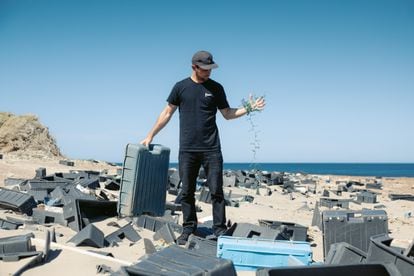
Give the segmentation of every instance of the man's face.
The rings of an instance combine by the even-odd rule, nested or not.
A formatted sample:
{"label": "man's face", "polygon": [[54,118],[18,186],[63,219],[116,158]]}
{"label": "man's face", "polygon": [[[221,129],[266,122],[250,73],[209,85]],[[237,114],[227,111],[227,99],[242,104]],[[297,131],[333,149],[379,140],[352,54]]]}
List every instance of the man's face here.
{"label": "man's face", "polygon": [[211,69],[203,69],[197,65],[193,65],[193,68],[195,72],[198,79],[202,81],[207,81],[209,78],[211,73]]}

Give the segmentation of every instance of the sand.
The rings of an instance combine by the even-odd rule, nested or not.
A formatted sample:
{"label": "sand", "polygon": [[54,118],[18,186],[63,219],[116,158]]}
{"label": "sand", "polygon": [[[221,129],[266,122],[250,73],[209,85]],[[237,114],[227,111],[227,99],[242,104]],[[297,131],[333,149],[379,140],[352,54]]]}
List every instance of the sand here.
{"label": "sand", "polygon": [[[266,189],[259,189],[260,195],[258,195],[256,190],[236,187],[224,189],[227,194],[231,189],[233,195],[252,195],[254,199],[253,203],[241,202],[239,207],[226,207],[227,218],[234,222],[245,222],[257,224],[259,219],[292,222],[309,227],[308,232],[313,252],[313,260],[318,261],[323,261],[322,233],[317,227],[311,225],[314,207],[324,189],[336,190],[336,181],[344,181],[351,180],[365,183],[374,181],[375,177],[327,176],[312,176],[318,183],[316,193],[303,194],[295,192],[292,199],[289,195],[283,194],[280,186],[269,186],[273,194],[267,195]],[[48,262],[26,270],[23,275],[74,275],[96,275],[98,266],[103,264],[116,271],[122,266],[136,262],[141,257],[145,255],[143,239],[135,243],[125,240],[116,247],[109,247],[100,249],[89,247],[76,247],[66,242],[76,233],[69,228],[55,224],[53,226],[35,225],[26,225],[22,229],[14,230],[0,230],[0,238],[33,232],[35,236],[33,243],[38,251],[42,251],[47,230],[54,226],[57,235],[57,243],[52,243],[50,257]],[[374,205],[383,204],[388,215],[389,235],[394,238],[393,245],[406,248],[414,237],[414,202],[402,200],[391,201],[388,196],[389,193],[405,193],[414,194],[414,178],[381,178],[384,188],[379,191],[378,204],[370,204],[364,203],[360,205],[351,202],[350,209],[359,210],[363,208],[372,209]],[[67,172],[71,170],[94,170],[98,171],[107,170],[109,174],[115,174],[117,167],[103,162],[97,162],[74,160],[75,166],[71,167],[58,164],[58,160],[10,160],[6,157],[0,161],[0,187],[3,187],[4,179],[8,177],[19,178],[34,178],[36,168],[42,167],[46,168],[48,174],[56,172]],[[26,258],[16,262],[8,262],[0,261],[0,275],[11,275],[32,258]],[[208,219],[211,215],[211,205],[201,202],[197,202],[203,211],[198,214],[199,220]],[[109,233],[114,230],[106,224],[111,221],[115,221],[121,225],[128,222],[115,218],[110,218],[99,223],[104,232]],[[153,240],[153,232],[136,227],[141,237]],[[21,217],[21,215],[5,210],[0,210],[0,218],[11,216]],[[113,258],[89,252],[88,250],[112,253]],[[239,272],[238,275],[255,275],[254,272]],[[154,245],[159,248],[166,246],[157,240]],[[348,198],[352,194],[344,192],[341,198]],[[168,194],[167,199],[173,200],[174,196]]]}

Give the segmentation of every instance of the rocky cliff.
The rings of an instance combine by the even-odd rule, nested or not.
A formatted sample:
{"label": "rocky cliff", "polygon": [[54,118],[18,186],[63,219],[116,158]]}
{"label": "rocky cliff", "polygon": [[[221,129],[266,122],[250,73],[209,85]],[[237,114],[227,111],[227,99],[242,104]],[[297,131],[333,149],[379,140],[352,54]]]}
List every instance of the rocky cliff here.
{"label": "rocky cliff", "polygon": [[0,112],[0,153],[6,154],[18,158],[38,158],[42,159],[49,158],[60,158],[62,155],[56,143],[55,139],[51,136],[47,127],[43,126],[35,115],[24,115],[18,116],[11,113]]}

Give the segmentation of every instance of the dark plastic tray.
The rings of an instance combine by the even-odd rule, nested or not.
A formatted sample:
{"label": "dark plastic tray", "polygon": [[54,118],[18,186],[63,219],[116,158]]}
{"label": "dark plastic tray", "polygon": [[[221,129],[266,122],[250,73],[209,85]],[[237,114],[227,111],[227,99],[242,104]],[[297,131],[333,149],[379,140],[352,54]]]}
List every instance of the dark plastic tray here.
{"label": "dark plastic tray", "polygon": [[111,244],[115,242],[119,242],[123,239],[126,238],[132,242],[136,242],[140,240],[141,236],[137,233],[131,224],[132,223],[129,223],[115,231],[105,237],[106,243]]}
{"label": "dark plastic tray", "polygon": [[0,229],[9,230],[13,230],[18,229],[19,226],[23,225],[23,223],[21,223],[10,221],[0,218]]}
{"label": "dark plastic tray", "polygon": [[155,217],[146,215],[142,215],[138,217],[136,222],[137,226],[144,228],[151,231],[156,232],[160,229],[166,224],[170,224],[170,225],[174,231],[181,233],[182,231],[182,226],[174,222],[164,218],[165,217]]}
{"label": "dark plastic tray", "polygon": [[327,256],[325,262],[327,264],[340,265],[344,265],[357,264],[366,263],[367,254],[361,250],[345,242],[336,243],[332,244],[330,248]]}
{"label": "dark plastic tray", "polygon": [[97,228],[97,227],[92,224],[90,224],[85,227],[79,232],[71,238],[68,242],[71,242],[78,246],[82,245],[100,248],[104,247],[105,243],[103,242],[105,241],[103,232]]}
{"label": "dark plastic tray", "polygon": [[109,217],[114,217],[117,215],[116,211],[117,203],[113,201],[105,201],[91,200],[77,199],[70,202],[64,206],[64,217],[67,221],[70,228],[77,232],[81,230],[90,223],[100,221],[105,219]]}
{"label": "dark plastic tray", "polygon": [[14,236],[4,238],[0,238],[0,254],[5,254],[34,251],[32,246],[31,243],[31,238],[35,237],[34,236],[33,233],[28,233],[30,234]]}
{"label": "dark plastic tray", "polygon": [[32,215],[32,209],[37,206],[37,205],[33,197],[33,196],[20,192],[17,191],[0,188],[0,208],[9,209],[30,215]]}
{"label": "dark plastic tray", "polygon": [[36,208],[33,209],[33,215],[32,213],[33,220],[40,224],[44,224],[55,223],[65,226],[67,225],[67,221],[64,218],[63,212],[59,213],[60,212],[54,212],[42,209]]}
{"label": "dark plastic tray", "polygon": [[287,234],[289,239],[289,240],[300,241],[306,241],[307,239],[307,233],[308,227],[303,226],[295,223],[280,221],[263,220],[259,220],[259,225],[262,226],[268,227],[274,229],[278,229],[281,227],[285,227],[286,229],[285,234]]}
{"label": "dark plastic tray", "polygon": [[324,206],[329,208],[338,207],[346,209],[350,208],[349,207],[349,201],[350,203],[351,199],[338,199],[321,197],[320,200],[320,206]]}
{"label": "dark plastic tray", "polygon": [[232,261],[209,256],[185,249],[175,245],[172,245],[164,249],[151,255],[146,259],[132,266],[125,268],[129,275],[221,275],[232,276],[236,274]]}
{"label": "dark plastic tray", "polygon": [[186,248],[190,250],[194,251],[200,254],[209,256],[214,257],[216,257],[217,253],[217,241],[211,240],[193,235],[190,235],[190,236],[186,245]]}
{"label": "dark plastic tray", "polygon": [[355,265],[340,265],[336,266],[330,265],[317,265],[306,267],[273,268],[259,269],[255,272],[257,276],[351,276],[356,275],[371,276],[400,276],[394,265],[378,264],[357,264]]}
{"label": "dark plastic tray", "polygon": [[371,237],[371,241],[367,256],[367,262],[369,263],[373,262],[384,263],[390,263],[394,264],[402,276],[410,276],[414,275],[414,259],[406,256],[391,247],[392,239],[386,234],[384,235],[378,235]]}
{"label": "dark plastic tray", "polygon": [[376,203],[377,201],[377,195],[375,193],[367,191],[363,191],[358,194],[357,195],[357,201],[362,203]]}
{"label": "dark plastic tray", "polygon": [[275,240],[284,240],[288,239],[282,233],[281,229],[273,229],[268,227],[255,225],[248,223],[234,223],[230,229],[226,233],[226,235],[237,237],[248,238],[257,238]]}

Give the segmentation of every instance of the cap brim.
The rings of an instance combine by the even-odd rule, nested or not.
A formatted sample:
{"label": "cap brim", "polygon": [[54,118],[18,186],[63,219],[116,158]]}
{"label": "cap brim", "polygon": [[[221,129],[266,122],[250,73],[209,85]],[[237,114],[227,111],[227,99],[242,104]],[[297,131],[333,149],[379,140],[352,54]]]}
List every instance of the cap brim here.
{"label": "cap brim", "polygon": [[215,63],[211,64],[207,64],[209,65],[203,64],[197,64],[201,69],[208,70],[217,68],[219,66]]}

